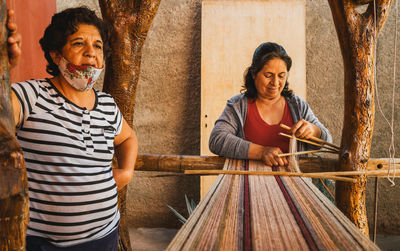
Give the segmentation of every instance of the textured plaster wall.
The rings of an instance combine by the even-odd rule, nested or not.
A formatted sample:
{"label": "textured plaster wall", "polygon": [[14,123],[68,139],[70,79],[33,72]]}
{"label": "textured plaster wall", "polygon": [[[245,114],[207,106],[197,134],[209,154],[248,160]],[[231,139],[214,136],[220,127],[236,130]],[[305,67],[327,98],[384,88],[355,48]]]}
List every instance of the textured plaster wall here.
{"label": "textured plaster wall", "polygon": [[[139,154],[199,154],[200,120],[200,108],[201,0],[163,0],[149,32],[143,50],[141,72],[136,101],[134,122],[140,145]],[[327,1],[306,0],[307,78],[307,99],[315,113],[331,132],[336,144],[340,144],[343,121],[343,67],[341,54],[329,6]],[[168,203],[181,212],[185,212],[184,194],[198,201],[199,195],[199,178],[175,176],[159,177],[165,173],[137,172],[129,186],[128,211],[130,216],[129,221],[133,226],[156,227],[180,227],[179,223],[166,207]],[[384,113],[390,116],[392,87],[393,63],[394,7],[379,38],[377,53],[379,96]],[[391,188],[387,181],[380,179],[378,232],[400,233],[400,215],[398,214],[400,197],[399,184]],[[388,127],[376,108],[376,120],[373,141],[371,149],[371,157],[387,157],[390,136]],[[84,4],[99,11],[97,0],[85,1],[65,1],[57,0],[58,10]],[[367,207],[370,223],[372,223],[373,203],[373,180],[368,183],[367,198]],[[400,131],[398,125],[395,125],[395,142],[400,142]],[[399,118],[400,108],[395,106],[395,119]],[[396,95],[396,103],[400,99]],[[395,91],[400,91],[398,86]]]}

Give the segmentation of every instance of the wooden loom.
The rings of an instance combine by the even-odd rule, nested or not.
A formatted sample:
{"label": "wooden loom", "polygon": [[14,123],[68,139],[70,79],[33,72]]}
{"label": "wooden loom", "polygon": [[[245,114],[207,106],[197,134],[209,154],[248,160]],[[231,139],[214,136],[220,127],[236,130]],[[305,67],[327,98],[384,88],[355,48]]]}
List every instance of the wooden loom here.
{"label": "wooden loom", "polygon": [[[167,250],[354,250],[380,250],[372,242],[355,227],[343,213],[338,209],[307,179],[294,177],[243,175],[219,175],[218,179],[170,244]],[[224,170],[234,170],[267,171],[272,169],[257,161],[248,161],[227,159],[224,166]]]}
{"label": "wooden loom", "polygon": [[[343,214],[310,184],[301,178],[285,177],[241,176],[220,175],[218,179],[188,221],[178,233],[167,250],[201,250],[206,249],[249,250],[253,249],[264,250],[274,249],[283,250],[297,250],[301,249],[322,250],[326,249],[339,250],[362,249],[373,250],[378,248],[364,236],[368,236],[365,202],[366,174],[358,176],[355,183],[345,182],[337,182],[337,203]],[[392,1],[388,0],[329,0],[332,13],[339,39],[345,68],[345,120],[338,165],[340,171],[366,171],[369,158],[374,118],[374,106],[373,97],[375,48],[377,37],[387,17]],[[224,168],[237,170],[245,167],[238,161],[228,161]],[[368,3],[365,13],[359,14],[355,8]],[[249,165],[250,171],[261,167],[250,160]],[[352,221],[361,231],[357,230],[348,219]]]}

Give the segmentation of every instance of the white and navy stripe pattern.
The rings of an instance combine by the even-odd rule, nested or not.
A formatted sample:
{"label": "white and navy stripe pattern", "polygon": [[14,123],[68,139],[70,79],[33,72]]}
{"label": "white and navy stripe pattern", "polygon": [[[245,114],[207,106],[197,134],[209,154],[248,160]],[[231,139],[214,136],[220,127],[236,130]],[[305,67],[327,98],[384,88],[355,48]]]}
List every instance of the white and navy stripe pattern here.
{"label": "white and navy stripe pattern", "polygon": [[16,94],[21,104],[20,122],[17,128],[17,138],[23,150],[27,171],[29,188],[30,220],[27,234],[46,238],[52,243],[58,246],[69,246],[104,237],[118,226],[119,218],[116,183],[113,178],[111,164],[114,151],[113,138],[120,133],[122,126],[122,116],[116,104],[110,95],[96,91],[96,103],[93,110],[87,110],[74,104],[62,95],[47,78],[42,80],[32,80],[13,84],[12,88]]}

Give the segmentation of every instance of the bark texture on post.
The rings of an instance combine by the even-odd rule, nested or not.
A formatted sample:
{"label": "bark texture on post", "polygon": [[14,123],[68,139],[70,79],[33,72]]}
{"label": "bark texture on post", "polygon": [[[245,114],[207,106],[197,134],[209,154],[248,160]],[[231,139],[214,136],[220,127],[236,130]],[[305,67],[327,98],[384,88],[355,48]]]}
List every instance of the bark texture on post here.
{"label": "bark texture on post", "polygon": [[[376,12],[374,8],[374,1],[346,0],[328,0],[329,2],[340,45],[344,63],[344,95],[345,97],[344,124],[341,143],[341,152],[339,158],[339,171],[362,170],[366,170],[369,156],[374,123],[374,61],[376,40],[389,12],[393,0],[376,0]],[[338,207],[364,234],[368,236],[368,228],[365,201],[365,194],[367,178],[363,176],[354,184],[343,182],[336,182],[336,203]],[[358,13],[356,8],[363,3],[367,3],[368,7],[364,13]]]}
{"label": "bark texture on post", "polygon": [[6,5],[4,0],[0,1],[0,24],[2,28],[0,30],[0,250],[25,250],[25,239],[29,213],[28,192],[27,179],[25,165],[23,159],[22,151],[15,138],[15,129],[12,109],[10,99],[10,90],[9,71],[7,51],[7,31],[5,27],[7,14]]}
{"label": "bark texture on post", "polygon": [[26,171],[22,153],[22,150],[18,144],[14,136],[10,134],[3,126],[4,116],[0,120],[0,177],[0,250],[25,250],[25,239],[29,216],[28,189]]}
{"label": "bark texture on post", "polygon": [[[139,78],[142,49],[146,37],[161,0],[99,0],[103,19],[111,26],[110,39],[111,54],[106,63],[106,70],[103,88],[104,91],[112,95],[129,125],[132,126],[136,91]],[[130,240],[126,223],[126,200],[127,186],[119,191],[119,207],[121,215],[120,234],[120,250],[131,250]]]}

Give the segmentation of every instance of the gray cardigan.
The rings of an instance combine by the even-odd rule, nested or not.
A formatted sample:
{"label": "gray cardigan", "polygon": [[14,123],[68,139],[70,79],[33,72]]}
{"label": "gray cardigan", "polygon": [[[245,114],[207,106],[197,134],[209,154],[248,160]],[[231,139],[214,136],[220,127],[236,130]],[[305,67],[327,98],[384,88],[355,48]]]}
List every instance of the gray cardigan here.
{"label": "gray cardigan", "polygon": [[[249,147],[251,142],[246,140],[244,134],[244,123],[246,118],[248,99],[242,94],[233,97],[227,101],[227,104],[222,114],[216,122],[209,139],[209,147],[212,153],[225,157],[240,159],[247,159]],[[285,97],[290,109],[293,121],[295,123],[301,119],[303,119],[316,125],[321,129],[321,139],[332,143],[332,138],[329,132],[313,113],[310,107],[303,99],[293,94],[291,97]],[[298,147],[298,151],[302,151],[308,149],[316,149],[317,147],[307,144],[299,142]]]}

